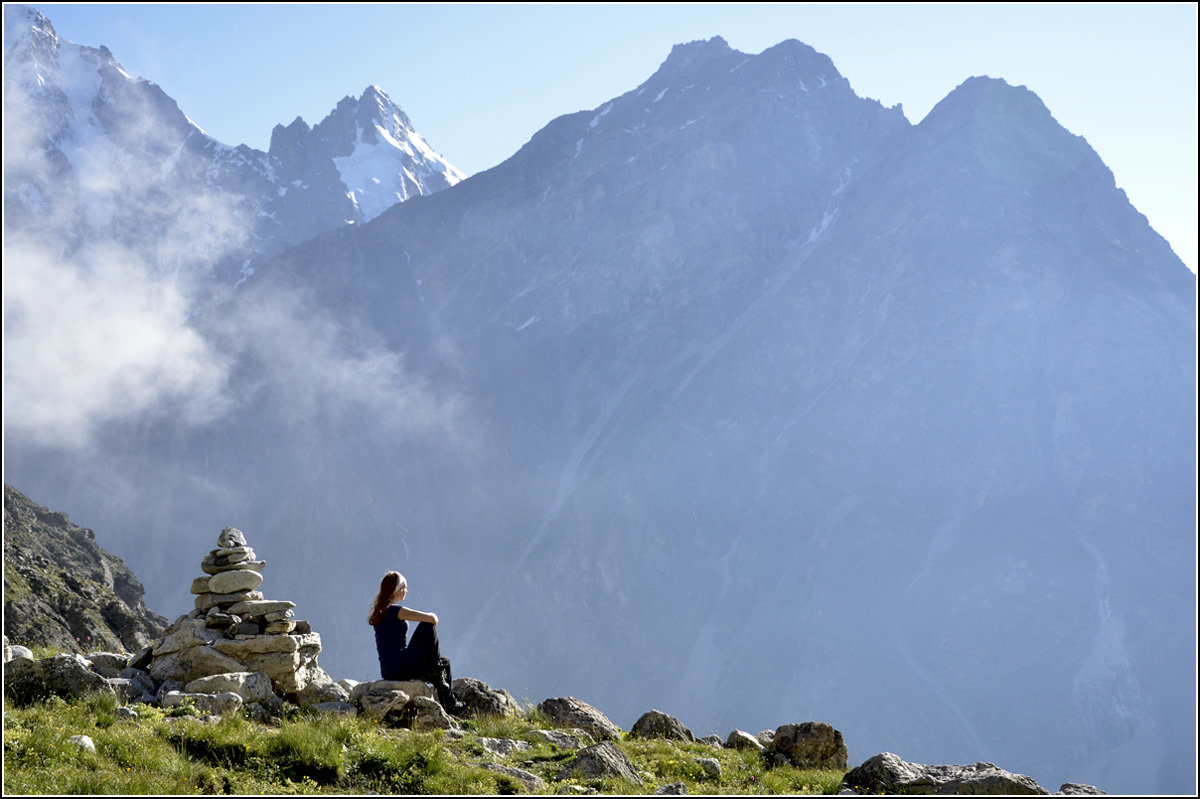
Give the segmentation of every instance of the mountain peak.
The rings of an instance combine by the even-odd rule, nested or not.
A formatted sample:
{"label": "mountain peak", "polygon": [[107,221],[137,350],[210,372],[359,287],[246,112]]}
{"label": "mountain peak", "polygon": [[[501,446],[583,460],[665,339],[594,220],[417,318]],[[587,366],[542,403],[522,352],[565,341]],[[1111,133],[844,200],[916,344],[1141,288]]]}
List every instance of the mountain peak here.
{"label": "mountain peak", "polygon": [[983,158],[994,171],[1002,161],[1010,179],[1038,177],[1042,179],[1065,169],[1072,170],[1085,163],[1101,171],[1111,183],[1111,174],[1083,137],[1072,134],[1056,120],[1037,94],[1023,86],[1014,86],[1001,79],[975,75],[964,81],[934,107],[918,126],[921,133],[949,146],[970,148],[973,158]]}
{"label": "mountain peak", "polygon": [[692,67],[697,64],[726,57],[735,52],[721,36],[715,36],[706,40],[698,40],[674,45],[670,53],[660,69],[680,69]]}

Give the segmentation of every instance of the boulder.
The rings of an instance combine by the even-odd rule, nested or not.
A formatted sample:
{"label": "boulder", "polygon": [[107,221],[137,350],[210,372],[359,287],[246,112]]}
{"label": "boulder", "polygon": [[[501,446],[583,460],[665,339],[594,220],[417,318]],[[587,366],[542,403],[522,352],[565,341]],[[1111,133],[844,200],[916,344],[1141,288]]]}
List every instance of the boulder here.
{"label": "boulder", "polygon": [[153,658],[153,650],[151,645],[146,645],[139,652],[132,656],[128,664],[132,668],[143,670],[147,670]]}
{"label": "boulder", "polygon": [[575,729],[568,732],[560,730],[545,730],[539,729],[530,733],[535,737],[547,743],[567,749],[580,749],[593,743],[592,737],[582,730]]}
{"label": "boulder", "polygon": [[334,702],[349,702],[350,698],[349,692],[329,676],[324,670],[314,666],[311,670],[306,686],[295,695],[295,701],[302,706],[311,706],[319,704]]}
{"label": "boulder", "polygon": [[471,716],[492,715],[499,716],[514,715],[520,712],[520,706],[512,695],[503,689],[495,690],[482,681],[472,678],[458,678],[452,682],[452,691],[454,698],[464,704],[464,708],[457,714],[461,716]]}
{"label": "boulder", "polygon": [[388,690],[380,689],[362,694],[358,699],[358,704],[362,709],[365,716],[377,719],[383,719],[389,712],[401,710],[412,697],[402,690]]}
{"label": "boulder", "polygon": [[654,795],[688,795],[688,790],[686,784],[682,782],[675,782],[661,786],[654,791]]}
{"label": "boulder", "polygon": [[841,733],[828,724],[821,722],[806,722],[801,724],[789,724],[778,727],[771,743],[767,749],[784,757],[799,768],[806,769],[839,770],[844,771],[848,768],[848,751]]}
{"label": "boulder", "polygon": [[516,752],[521,752],[530,750],[532,746],[529,742],[525,741],[510,739],[502,739],[483,737],[478,738],[479,744],[487,751],[506,758]]}
{"label": "boulder", "polygon": [[621,733],[620,729],[598,710],[590,705],[573,697],[548,698],[538,705],[538,709],[548,720],[565,727],[577,727],[586,731],[594,737],[603,740],[612,740],[619,739]]}
{"label": "boulder", "polygon": [[128,702],[140,700],[153,701],[152,691],[148,693],[141,684],[127,678],[117,677],[113,678],[105,677],[106,681],[115,694],[124,702]]}
{"label": "boulder", "polygon": [[131,667],[128,667],[120,672],[118,677],[135,682],[142,688],[143,692],[152,696],[156,693],[157,687],[152,677],[144,670]]}
{"label": "boulder", "polygon": [[131,657],[129,653],[109,652],[93,652],[84,656],[89,663],[92,669],[102,676],[107,677],[119,677],[121,670],[126,668]]}
{"label": "boulder", "polygon": [[690,742],[695,740],[693,733],[676,718],[657,710],[651,710],[640,717],[629,731],[632,736],[643,738],[657,738]]}
{"label": "boulder", "polygon": [[186,683],[199,678],[211,675],[251,670],[245,664],[216,650],[210,646],[192,646],[153,659],[148,668],[149,674],[154,681],[160,683],[170,680]]}
{"label": "boulder", "polygon": [[191,705],[201,712],[206,714],[221,715],[240,710],[243,704],[243,700],[238,694],[231,692],[226,692],[215,694],[169,691],[161,699],[162,706],[166,708],[184,705]]}
{"label": "boulder", "polygon": [[880,753],[844,775],[842,786],[858,793],[881,794],[981,794],[1004,795],[1048,795],[1047,791],[1043,789],[1030,777],[1008,772],[990,763],[976,763],[972,765],[927,765],[906,762],[893,753]]}
{"label": "boulder", "polygon": [[353,686],[349,693],[349,701],[367,709],[367,703],[373,701],[370,697],[375,696],[383,696],[396,692],[404,693],[409,697],[421,695],[434,698],[433,689],[427,684],[420,680],[402,681],[377,680],[358,683]]}
{"label": "boulder", "polygon": [[556,776],[557,780],[599,778],[610,777],[628,780],[640,784],[642,781],[634,766],[620,749],[610,741],[606,740],[581,750],[573,761]]}
{"label": "boulder", "polygon": [[6,645],[4,661],[6,663],[19,658],[31,660],[35,660],[32,650],[24,646],[18,645]]}
{"label": "boulder", "polygon": [[[423,696],[417,696],[411,698],[399,711],[399,726],[420,731],[425,730],[441,729],[446,730],[457,729],[458,725],[436,700]],[[389,715],[397,713],[390,710]],[[389,720],[386,715],[385,721]]]}
{"label": "boulder", "polygon": [[729,735],[725,743],[725,748],[736,749],[748,749],[758,751],[764,750],[764,745],[757,737],[739,729],[734,729]]}
{"label": "boulder", "polygon": [[724,743],[718,734],[711,734],[695,740],[701,743],[705,743],[717,749],[724,748]]}
{"label": "boulder", "polygon": [[541,778],[527,771],[490,762],[483,762],[480,767],[515,779],[521,782],[528,791],[535,792],[543,790],[547,784]]}
{"label": "boulder", "polygon": [[215,694],[231,692],[240,696],[245,703],[261,702],[273,695],[273,687],[269,676],[264,672],[239,671],[202,677],[187,683],[184,689],[186,693],[196,693]]}
{"label": "boulder", "polygon": [[215,594],[226,594],[256,590],[262,583],[264,578],[260,572],[243,568],[219,572],[209,578],[209,592]]}
{"label": "boulder", "polygon": [[79,698],[93,692],[113,694],[113,689],[106,679],[93,671],[85,658],[77,654],[61,654],[39,660],[21,657],[15,658],[7,664],[4,670],[5,696],[21,706],[51,696],[59,696],[65,699]]}
{"label": "boulder", "polygon": [[719,779],[722,773],[722,768],[720,762],[715,758],[697,758],[696,761],[702,768],[709,779]]}

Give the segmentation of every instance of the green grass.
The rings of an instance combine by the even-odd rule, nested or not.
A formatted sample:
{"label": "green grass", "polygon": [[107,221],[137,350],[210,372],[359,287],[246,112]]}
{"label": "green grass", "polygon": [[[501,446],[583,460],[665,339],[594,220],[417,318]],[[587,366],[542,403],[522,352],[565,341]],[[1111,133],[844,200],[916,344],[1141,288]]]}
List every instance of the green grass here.
{"label": "green grass", "polygon": [[[266,726],[234,713],[215,723],[140,705],[138,720],[120,718],[115,698],[96,696],[69,702],[56,698],[21,708],[4,703],[4,794],[317,794],[321,793],[500,794],[529,792],[518,779],[481,768],[487,760],[531,772],[546,781],[541,793],[554,794],[563,784],[553,778],[572,761],[576,753],[535,739],[533,730],[553,727],[533,707],[514,717],[465,721],[466,736],[454,739],[440,731],[420,732],[389,728],[370,720],[296,711]],[[779,766],[767,769],[757,753],[713,748],[704,744],[625,738],[618,743],[643,778],[643,784],[607,779],[577,781],[605,793],[652,793],[659,785],[682,780],[691,794],[836,794],[843,773],[811,771]],[[478,741],[482,737],[529,740],[531,748],[501,759],[489,755]],[[96,754],[87,753],[67,741],[76,734],[89,735],[96,745]],[[721,764],[721,775],[713,779],[696,760],[715,757]]]}

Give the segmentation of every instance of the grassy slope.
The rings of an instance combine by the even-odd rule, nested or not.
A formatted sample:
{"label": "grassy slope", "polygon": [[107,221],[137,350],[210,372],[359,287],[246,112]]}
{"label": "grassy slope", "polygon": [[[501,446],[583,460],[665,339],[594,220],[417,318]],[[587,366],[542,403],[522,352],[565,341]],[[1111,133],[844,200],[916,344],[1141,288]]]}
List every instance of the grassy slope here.
{"label": "grassy slope", "polygon": [[[537,774],[547,781],[543,793],[555,793],[563,784],[552,779],[576,754],[541,741],[507,759],[490,756],[478,741],[478,737],[532,739],[532,730],[552,726],[532,708],[517,717],[466,722],[467,735],[454,741],[439,731],[423,733],[388,728],[366,719],[347,719],[295,710],[275,725],[262,725],[233,714],[212,725],[186,716],[169,716],[159,709],[139,706],[140,719],[118,719],[116,699],[98,696],[73,702],[54,699],[25,708],[4,705],[4,794],[122,794],[145,795],[201,793],[267,794],[362,793],[491,794],[528,792],[519,780],[480,768],[479,763],[489,760]],[[683,780],[692,794],[836,793],[843,772],[804,771],[789,767],[765,768],[759,754],[695,744],[625,739],[617,743],[645,778],[643,786],[614,780],[571,781],[609,793],[651,793],[660,785]],[[723,767],[720,778],[708,778],[696,758],[717,758]],[[86,753],[67,741],[76,734],[91,736],[97,753]]]}

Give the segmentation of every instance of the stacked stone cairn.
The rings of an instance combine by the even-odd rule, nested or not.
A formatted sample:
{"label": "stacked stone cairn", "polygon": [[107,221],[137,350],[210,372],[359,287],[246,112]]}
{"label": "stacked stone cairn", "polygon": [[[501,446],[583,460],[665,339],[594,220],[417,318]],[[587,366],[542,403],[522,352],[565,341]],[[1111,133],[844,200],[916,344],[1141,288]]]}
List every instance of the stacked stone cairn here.
{"label": "stacked stone cairn", "polygon": [[[293,619],[295,602],[266,599],[260,590],[265,562],[258,559],[241,531],[230,527],[221,531],[215,548],[200,562],[204,575],[193,580],[190,591],[196,596],[194,610],[178,618],[151,646],[146,670],[156,683],[178,682],[190,690],[200,680],[222,676],[219,694],[235,693],[245,701],[271,701],[266,695],[285,698],[307,706],[327,701],[346,701],[346,690],[338,685],[316,664],[321,647],[320,635],[312,631],[310,622]],[[176,700],[199,704],[212,702],[184,696]],[[269,690],[264,690],[263,674],[269,682]],[[216,683],[202,692],[210,694]]]}

